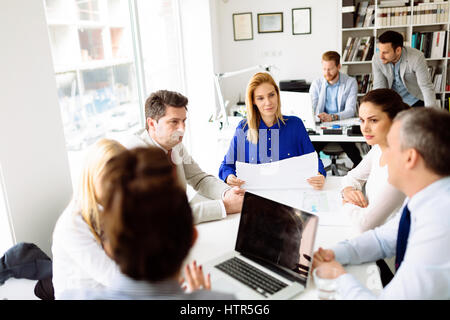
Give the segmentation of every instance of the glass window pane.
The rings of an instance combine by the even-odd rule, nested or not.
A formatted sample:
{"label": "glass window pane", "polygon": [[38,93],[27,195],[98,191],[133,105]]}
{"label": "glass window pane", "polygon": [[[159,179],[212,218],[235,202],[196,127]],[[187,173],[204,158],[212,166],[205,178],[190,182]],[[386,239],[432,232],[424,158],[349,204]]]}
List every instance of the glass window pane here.
{"label": "glass window pane", "polygon": [[45,0],[46,11],[47,19],[50,21],[64,21],[74,20],[76,15],[75,14],[74,2],[65,0]]}
{"label": "glass window pane", "polygon": [[116,25],[121,24],[119,25],[125,24],[129,18],[128,15],[128,6],[127,8],[128,3],[124,1],[118,0],[108,0],[108,18],[109,22],[111,25],[116,24]]}
{"label": "glass window pane", "polygon": [[[57,88],[73,183],[76,187],[86,148],[102,137],[114,139],[120,141],[130,135],[140,127],[140,111],[131,30],[128,0],[99,0],[93,1],[67,0],[46,0],[46,10],[54,13],[47,14]],[[63,15],[62,11],[66,15],[73,15],[76,19],[64,22],[61,17],[57,23],[49,18]],[[68,13],[61,9],[62,1],[72,10]]]}
{"label": "glass window pane", "polygon": [[174,0],[162,0],[156,1],[138,0],[139,25],[144,63],[144,67],[147,95],[156,90],[160,89],[164,89],[182,92],[184,91],[182,79],[181,52],[179,46],[178,19]]}
{"label": "glass window pane", "polygon": [[114,28],[110,28],[111,45],[112,51],[112,59],[130,58],[132,56],[131,39],[130,33],[126,29],[122,27],[118,27]]}
{"label": "glass window pane", "polygon": [[101,17],[100,9],[99,4],[99,0],[76,0],[78,12],[79,20],[95,21],[99,21]]}
{"label": "glass window pane", "polygon": [[103,46],[103,29],[79,29],[78,31],[79,35],[81,54],[82,61],[101,60],[105,58]]}

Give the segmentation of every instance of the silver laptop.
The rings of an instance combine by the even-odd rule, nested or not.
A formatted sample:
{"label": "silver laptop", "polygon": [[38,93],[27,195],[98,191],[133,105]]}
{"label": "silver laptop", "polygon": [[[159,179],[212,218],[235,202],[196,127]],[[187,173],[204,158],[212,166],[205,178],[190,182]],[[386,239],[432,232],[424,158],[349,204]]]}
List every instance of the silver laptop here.
{"label": "silver laptop", "polygon": [[310,129],[315,130],[316,126],[316,122],[319,122],[319,118],[315,116],[315,112],[312,106],[312,100],[310,94],[307,92],[302,92],[280,91],[281,111],[283,115],[291,115],[299,117],[303,122],[306,129]]}
{"label": "silver laptop", "polygon": [[286,299],[291,298],[304,290],[307,284],[310,273],[314,244],[318,223],[318,217],[309,213],[262,197],[246,191],[244,198],[238,233],[235,247],[235,251],[231,252],[204,264],[205,271],[211,273],[211,282],[214,290],[233,293],[240,299]]}

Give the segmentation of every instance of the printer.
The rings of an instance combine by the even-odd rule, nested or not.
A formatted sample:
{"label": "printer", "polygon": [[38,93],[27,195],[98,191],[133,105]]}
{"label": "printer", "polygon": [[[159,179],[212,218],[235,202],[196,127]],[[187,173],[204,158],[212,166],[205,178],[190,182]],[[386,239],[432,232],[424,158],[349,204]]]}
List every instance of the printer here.
{"label": "printer", "polygon": [[279,85],[280,91],[284,91],[305,92],[309,92],[309,90],[311,83],[306,82],[306,80],[280,80]]}

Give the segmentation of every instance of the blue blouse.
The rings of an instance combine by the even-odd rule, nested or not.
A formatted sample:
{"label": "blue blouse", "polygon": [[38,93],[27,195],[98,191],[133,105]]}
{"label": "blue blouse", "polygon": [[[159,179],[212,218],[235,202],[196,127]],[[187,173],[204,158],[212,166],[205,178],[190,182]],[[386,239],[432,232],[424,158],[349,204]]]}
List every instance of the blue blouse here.
{"label": "blue blouse", "polygon": [[[269,128],[261,119],[259,129],[259,140],[257,145],[250,143],[247,139],[248,126],[245,119],[240,122],[231,141],[229,149],[219,169],[219,177],[224,181],[231,174],[236,175],[236,161],[258,164],[271,162],[315,152],[313,145],[301,119],[294,116],[282,116],[285,120],[285,125],[280,121]],[[319,157],[319,172],[326,177],[326,173],[322,162]]]}

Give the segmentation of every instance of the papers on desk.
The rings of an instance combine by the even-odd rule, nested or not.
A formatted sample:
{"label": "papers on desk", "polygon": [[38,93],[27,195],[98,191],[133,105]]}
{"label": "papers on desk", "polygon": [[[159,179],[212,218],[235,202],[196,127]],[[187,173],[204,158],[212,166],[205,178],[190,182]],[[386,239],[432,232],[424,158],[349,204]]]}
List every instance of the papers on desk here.
{"label": "papers on desk", "polygon": [[312,213],[319,217],[319,225],[326,226],[351,226],[351,221],[345,213],[343,209],[341,196],[338,191],[310,190],[305,189],[301,190],[297,189],[285,190],[277,189],[279,190],[259,189],[250,192],[286,205]]}
{"label": "papers on desk", "polygon": [[300,209],[313,213],[319,217],[319,225],[340,226],[348,226],[352,223],[343,212],[341,195],[338,191],[314,190],[306,180],[312,176],[316,175],[318,171],[318,159],[316,151],[312,153],[275,162],[260,164],[252,164],[236,162],[236,169],[237,177],[245,182],[242,188],[251,192],[272,200]]}
{"label": "papers on desk", "polygon": [[252,164],[240,162],[236,162],[236,169],[237,177],[246,183],[241,187],[250,191],[254,190],[269,189],[275,190],[280,189],[312,189],[312,187],[306,180],[311,177],[317,175],[318,171],[318,157],[315,151],[314,152],[304,155],[273,162],[261,164]]}
{"label": "papers on desk", "polygon": [[309,191],[304,191],[299,194],[299,202],[300,204],[299,208],[312,213],[319,217],[319,225],[340,226],[347,226],[351,225],[351,222],[347,215],[343,214],[342,201],[340,194],[338,192],[328,191],[322,191],[313,190]]}

